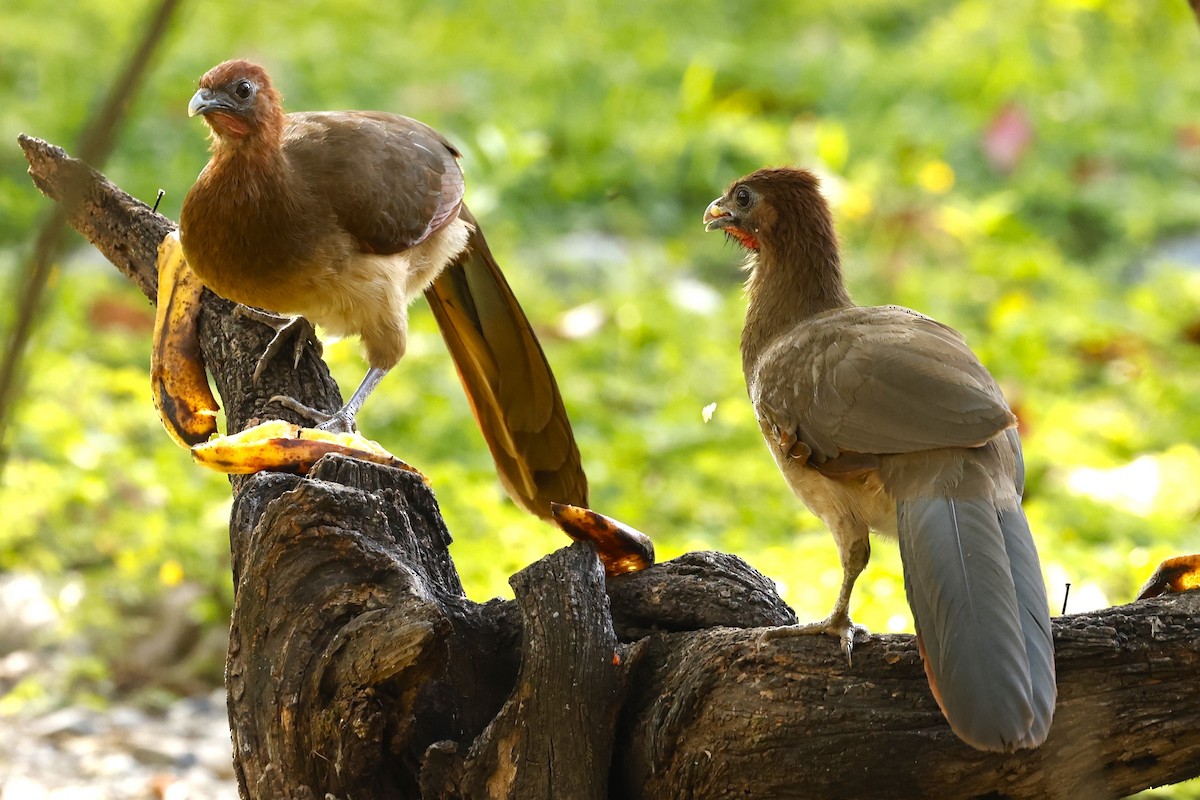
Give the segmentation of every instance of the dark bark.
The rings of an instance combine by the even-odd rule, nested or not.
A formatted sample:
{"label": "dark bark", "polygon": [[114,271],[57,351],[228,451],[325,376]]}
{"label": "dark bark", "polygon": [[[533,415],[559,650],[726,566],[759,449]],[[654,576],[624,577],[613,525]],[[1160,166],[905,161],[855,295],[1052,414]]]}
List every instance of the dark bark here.
{"label": "dark bark", "polygon": [[1195,619],[1200,597],[1193,592],[1152,607],[1142,603],[1054,620],[1060,695],[1051,735],[1039,750],[1000,755],[974,751],[957,740],[942,719],[927,686],[913,636],[875,636],[855,649],[853,668],[849,668],[829,644],[804,637],[764,638],[760,631],[723,630],[652,638],[617,737],[628,744],[620,750],[621,797],[722,797],[730,790],[730,776],[738,776],[735,786],[748,797],[861,797],[883,798],[1004,796],[1018,798],[1106,798],[1192,777],[1200,770],[1200,696],[1194,679],[1200,669],[1200,642]]}
{"label": "dark bark", "polygon": [[[1050,738],[1040,750],[1007,755],[979,753],[956,740],[933,703],[912,636],[876,636],[857,646],[851,669],[828,637],[764,637],[761,627],[796,621],[769,581],[732,556],[700,552],[604,583],[598,559],[582,545],[567,546],[513,577],[517,601],[477,604],[466,599],[447,548],[450,540],[430,490],[414,474],[331,455],[303,477],[265,473],[237,481],[230,533],[236,596],[227,673],[236,769],[245,798],[460,798],[979,797],[1112,797],[1200,775],[1200,595],[1194,592],[1054,621],[1061,698]],[[87,184],[82,205],[68,210],[71,222],[151,298],[155,291],[155,246],[173,225],[54,147],[22,137],[35,184],[53,198],[72,180]],[[316,353],[308,352],[297,370],[275,363],[257,388],[249,378],[269,330],[229,316],[230,305],[210,295],[205,301],[202,348],[235,429],[266,412],[266,397],[283,392],[331,410],[338,405],[337,391]]]}
{"label": "dark bark", "polygon": [[604,587],[604,570],[592,549],[578,543],[535,563],[513,577],[511,581],[522,616],[521,665],[515,686],[506,703],[473,744],[463,766],[462,795],[468,798],[570,797],[580,800],[602,800],[608,796],[607,781],[620,694],[620,659]]}

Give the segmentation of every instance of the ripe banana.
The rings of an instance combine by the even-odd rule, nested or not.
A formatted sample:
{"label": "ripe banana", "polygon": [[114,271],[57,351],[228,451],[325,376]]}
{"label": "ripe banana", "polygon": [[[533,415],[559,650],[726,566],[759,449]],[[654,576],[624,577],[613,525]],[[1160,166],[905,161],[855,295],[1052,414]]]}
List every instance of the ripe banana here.
{"label": "ripe banana", "polygon": [[1151,576],[1141,588],[1136,599],[1140,600],[1165,594],[1185,591],[1200,588],[1200,553],[1170,558],[1162,562]]}
{"label": "ripe banana", "polygon": [[304,474],[325,454],[335,452],[362,460],[406,470],[419,475],[428,484],[428,479],[415,468],[394,457],[379,444],[356,433],[333,433],[317,429],[303,428],[285,421],[272,419],[238,433],[215,438],[191,448],[193,459],[203,466],[228,474],[248,474],[269,470]]}
{"label": "ripe banana", "polygon": [[203,285],[185,261],[177,232],[171,233],[160,243],[158,256],[159,286],[151,360],[151,376],[154,401],[166,431],[178,445],[190,448],[195,462],[226,474],[247,474],[268,470],[304,473],[326,453],[336,452],[371,462],[400,468],[422,475],[419,471],[391,455],[379,444],[355,434],[337,434],[315,429],[305,429],[284,421],[268,421],[237,434],[215,437],[218,405],[210,389],[199,347],[198,316]]}
{"label": "ripe banana", "polygon": [[623,574],[643,570],[655,563],[654,547],[648,536],[616,520],[585,508],[564,504],[552,503],[551,508],[555,521],[564,532],[574,540],[589,542],[593,545],[605,569],[606,576],[610,578]]}
{"label": "ripe banana", "polygon": [[166,236],[158,248],[158,294],[151,357],[151,379],[154,402],[166,431],[177,444],[185,448],[204,441],[217,432],[216,419],[218,405],[209,387],[199,346],[198,317],[203,286],[184,259],[177,231]]}

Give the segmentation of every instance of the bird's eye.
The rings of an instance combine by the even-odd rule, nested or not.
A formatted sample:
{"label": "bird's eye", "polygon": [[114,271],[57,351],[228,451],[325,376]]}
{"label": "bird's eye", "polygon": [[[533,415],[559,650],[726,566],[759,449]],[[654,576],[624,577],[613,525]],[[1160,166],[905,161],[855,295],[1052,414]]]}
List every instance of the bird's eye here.
{"label": "bird's eye", "polygon": [[243,100],[249,98],[252,92],[252,88],[251,84],[248,80],[242,79],[237,82],[234,88],[235,95]]}
{"label": "bird's eye", "polygon": [[744,208],[748,207],[750,205],[751,195],[749,189],[743,186],[737,189],[734,196],[735,201],[739,207]]}

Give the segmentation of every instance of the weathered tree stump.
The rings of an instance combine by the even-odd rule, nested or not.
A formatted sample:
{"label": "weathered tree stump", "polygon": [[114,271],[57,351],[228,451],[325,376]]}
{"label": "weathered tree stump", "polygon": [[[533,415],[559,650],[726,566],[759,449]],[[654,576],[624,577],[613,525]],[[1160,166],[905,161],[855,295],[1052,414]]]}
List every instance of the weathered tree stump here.
{"label": "weathered tree stump", "polygon": [[[234,481],[235,501],[230,527],[235,600],[227,672],[235,767],[245,798],[522,798],[694,798],[1115,797],[1200,774],[1200,593],[1190,593],[1054,620],[1060,695],[1053,730],[1041,749],[1006,755],[974,752],[952,735],[929,693],[913,636],[874,636],[856,648],[852,669],[827,637],[764,637],[761,627],[796,621],[769,581],[732,555],[696,553],[606,582],[598,560],[584,544],[565,547],[512,577],[516,600],[477,604],[466,598],[447,548],[450,540],[431,491],[412,473],[329,455],[303,477],[265,473]],[[72,224],[152,299],[155,291],[155,247],[174,226],[53,145],[21,136],[33,181],[50,198],[61,199],[67,186],[86,187],[67,211]],[[201,326],[202,348],[234,430],[263,415],[268,397],[281,392],[332,411],[341,399],[322,361],[310,351],[296,370],[276,363],[256,388],[249,377],[270,331],[230,315],[230,304],[208,294]]]}

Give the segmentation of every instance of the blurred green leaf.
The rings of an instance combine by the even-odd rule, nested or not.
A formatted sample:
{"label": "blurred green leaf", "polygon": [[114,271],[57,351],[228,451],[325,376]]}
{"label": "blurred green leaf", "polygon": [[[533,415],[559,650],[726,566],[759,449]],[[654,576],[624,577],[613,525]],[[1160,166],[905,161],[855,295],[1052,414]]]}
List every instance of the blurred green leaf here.
{"label": "blurred green leaf", "polygon": [[[456,2],[394,6],[356,1],[339,4],[189,4],[132,114],[107,172],[122,187],[144,199],[165,188],[164,212],[173,216],[206,157],[203,126],[184,112],[198,75],[224,57],[245,56],[266,62],[292,109],[377,108],[409,114],[437,126],[462,147],[471,202],[510,281],[541,335],[576,426],[597,509],[650,533],[664,558],[698,547],[734,551],[777,580],[802,619],[824,616],[837,589],[837,558],[832,540],[790,495],[761,442],[745,397],[737,348],[743,310],[739,251],[701,230],[700,213],[730,180],[763,165],[793,163],[820,170],[837,215],[849,281],[858,302],[907,304],[959,328],[1003,384],[1022,419],[1029,473],[1027,502],[1056,606],[1067,579],[1093,604],[1125,602],[1161,557],[1200,549],[1200,513],[1195,500],[1200,439],[1200,144],[1195,21],[1183,2],[1020,0],[1000,8],[983,0],[722,3]],[[102,298],[148,313],[148,304],[82,250],[62,266],[41,326],[1,498],[9,520],[0,530],[0,564],[83,582],[87,598],[72,613],[80,629],[119,630],[123,613],[154,606],[168,573],[205,586],[205,617],[220,626],[230,594],[226,535],[227,482],[197,469],[157,428],[146,373],[149,332],[98,321],[93,309]],[[504,498],[430,316],[419,302],[413,311],[411,351],[359,418],[364,431],[431,475],[455,540],[454,555],[473,598],[507,594],[509,574],[567,540],[521,514]],[[0,141],[22,131],[70,146],[138,26],[139,8],[85,0],[65,14],[45,0],[15,0],[0,11]],[[30,186],[18,149],[0,151],[0,274],[11,281],[17,255],[48,203]],[[882,544],[854,596],[854,617],[877,631],[909,629],[896,549]],[[986,135],[1008,109],[1030,133],[1003,168],[987,153]],[[339,382],[352,387],[364,367],[354,342],[328,349]],[[1136,498],[1104,487],[1140,475]]]}

